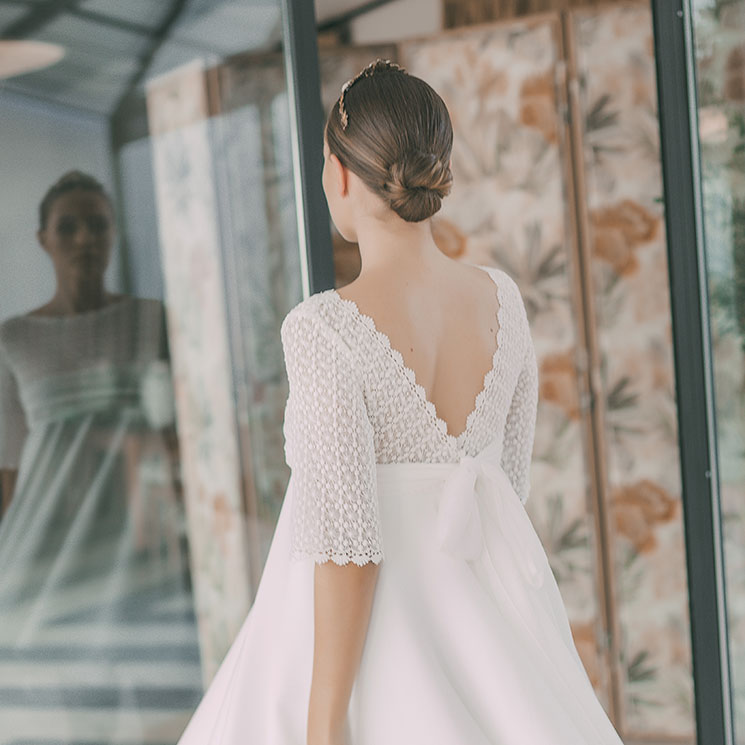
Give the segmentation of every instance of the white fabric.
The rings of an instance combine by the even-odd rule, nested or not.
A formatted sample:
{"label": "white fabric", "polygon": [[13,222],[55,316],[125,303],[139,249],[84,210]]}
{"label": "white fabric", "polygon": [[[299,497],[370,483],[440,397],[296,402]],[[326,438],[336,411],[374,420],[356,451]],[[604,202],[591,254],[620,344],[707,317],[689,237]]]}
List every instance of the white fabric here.
{"label": "white fabric", "polygon": [[360,373],[349,350],[345,347],[338,334],[313,315],[297,313],[282,325],[282,335],[290,388],[284,422],[286,460],[299,484],[300,492],[308,497],[297,502],[294,555],[307,555],[319,560],[332,559],[340,564],[352,561],[360,564],[381,559],[375,476],[375,455],[372,427],[366,412]]}
{"label": "white fabric", "polygon": [[287,314],[282,330],[290,387],[285,423],[286,453],[292,472],[255,603],[179,745],[305,745],[314,642],[313,581],[316,561],[381,561],[366,639],[350,702],[346,745],[623,745],[594,692],[575,647],[559,590],[542,546],[524,507],[536,414],[537,370],[526,315],[516,284],[505,274],[491,269],[500,302],[498,340],[493,363],[466,429],[459,438],[449,435],[411,373],[372,321],[332,290],[313,295]]}
{"label": "white fabric", "polygon": [[530,461],[535,429],[538,386],[536,358],[522,298],[514,281],[502,270],[480,266],[493,279],[498,305],[496,343],[492,363],[461,435],[454,438],[399,353],[369,317],[361,313],[356,304],[331,290],[315,294],[296,306],[284,319],[281,332],[290,389],[284,420],[285,457],[299,483],[291,553],[296,558],[332,559],[338,563],[380,561],[384,555],[378,522],[374,472],[376,463],[405,462],[456,462],[462,454],[474,455],[496,436],[502,443],[501,463],[523,504],[528,498]]}
{"label": "white fabric", "polygon": [[[390,463],[375,466],[381,531],[386,543],[386,559],[381,563],[365,644],[349,707],[347,745],[623,745],[596,696],[575,647],[558,587],[531,522],[498,462],[501,444],[496,440],[475,457],[463,456],[458,463]],[[313,657],[313,560],[291,561],[292,504],[302,496],[292,474],[256,600],[238,636],[180,741],[180,745],[304,745]],[[458,531],[456,526],[444,551],[437,530],[448,501],[477,506],[479,531]],[[461,558],[475,540],[487,547],[474,559]]]}

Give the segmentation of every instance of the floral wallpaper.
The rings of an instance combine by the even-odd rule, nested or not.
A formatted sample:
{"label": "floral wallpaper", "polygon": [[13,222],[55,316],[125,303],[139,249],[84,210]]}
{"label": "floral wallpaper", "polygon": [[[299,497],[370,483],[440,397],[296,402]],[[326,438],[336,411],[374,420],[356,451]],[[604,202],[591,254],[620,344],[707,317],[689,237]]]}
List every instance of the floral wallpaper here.
{"label": "floral wallpaper", "polygon": [[581,156],[576,168],[583,192],[579,202],[587,230],[588,281],[593,300],[588,321],[597,352],[592,364],[597,381],[601,424],[596,445],[604,464],[600,492],[607,523],[609,566],[607,597],[613,621],[621,730],[627,736],[658,740],[674,737],[695,739],[687,583],[683,526],[666,241],[664,228],[655,67],[651,15],[648,3],[607,8],[578,10],[570,14],[568,23],[578,91],[575,112],[581,139]]}

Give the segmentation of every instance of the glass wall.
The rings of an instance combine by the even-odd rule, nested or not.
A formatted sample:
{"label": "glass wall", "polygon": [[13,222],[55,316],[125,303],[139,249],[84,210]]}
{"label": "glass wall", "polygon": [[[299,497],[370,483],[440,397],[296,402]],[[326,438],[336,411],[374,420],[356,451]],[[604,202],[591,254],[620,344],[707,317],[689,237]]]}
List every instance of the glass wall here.
{"label": "glass wall", "polygon": [[703,198],[705,278],[711,339],[711,370],[714,382],[715,432],[726,585],[728,634],[736,742],[745,743],[745,0],[696,0],[693,5],[701,181]]}
{"label": "glass wall", "polygon": [[3,252],[0,276],[0,563],[0,743],[175,743],[243,620],[255,595],[287,481],[281,426],[287,390],[278,330],[283,316],[302,296],[280,0],[245,4],[194,0],[163,3],[90,0],[80,3],[0,3],[0,91],[3,125],[0,137],[6,186],[0,208]]}

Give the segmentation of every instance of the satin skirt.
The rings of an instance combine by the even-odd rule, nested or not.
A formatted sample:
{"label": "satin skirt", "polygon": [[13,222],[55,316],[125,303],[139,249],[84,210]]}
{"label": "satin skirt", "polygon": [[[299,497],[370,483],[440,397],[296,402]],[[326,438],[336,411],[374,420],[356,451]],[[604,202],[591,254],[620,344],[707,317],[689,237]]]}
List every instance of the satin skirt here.
{"label": "satin skirt", "polygon": [[[623,745],[598,699],[575,648],[562,598],[541,543],[524,508],[499,463],[499,448],[495,442],[476,457],[465,456],[455,464],[378,464],[377,479],[384,558],[381,563],[366,640],[349,707],[347,745]],[[232,646],[180,741],[180,745],[305,745],[313,653],[313,561],[290,560],[291,516],[294,484],[291,477],[255,602]]]}

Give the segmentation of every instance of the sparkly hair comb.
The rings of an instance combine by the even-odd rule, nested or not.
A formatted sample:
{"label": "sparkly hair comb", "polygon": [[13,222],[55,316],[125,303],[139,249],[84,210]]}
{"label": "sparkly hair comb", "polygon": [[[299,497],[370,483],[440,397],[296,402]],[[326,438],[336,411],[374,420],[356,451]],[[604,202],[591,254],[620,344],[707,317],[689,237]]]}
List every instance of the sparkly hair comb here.
{"label": "sparkly hair comb", "polygon": [[339,101],[339,113],[342,126],[342,129],[346,130],[348,123],[348,114],[345,107],[345,97],[349,88],[362,77],[368,77],[377,72],[392,70],[396,70],[405,73],[406,69],[388,59],[383,60],[379,58],[369,64],[364,68],[354,77],[349,80],[343,85]]}

